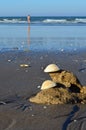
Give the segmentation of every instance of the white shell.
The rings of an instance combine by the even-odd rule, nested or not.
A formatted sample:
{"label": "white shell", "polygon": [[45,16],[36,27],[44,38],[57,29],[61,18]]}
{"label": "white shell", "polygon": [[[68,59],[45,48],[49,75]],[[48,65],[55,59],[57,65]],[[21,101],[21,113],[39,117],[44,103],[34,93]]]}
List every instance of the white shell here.
{"label": "white shell", "polygon": [[20,67],[28,67],[30,65],[26,64],[20,64]]}
{"label": "white shell", "polygon": [[44,70],[44,72],[48,72],[47,73],[51,72],[55,72],[60,70],[60,68],[55,64],[49,64]]}
{"label": "white shell", "polygon": [[56,86],[56,83],[50,80],[47,80],[42,83],[41,90],[48,89]]}

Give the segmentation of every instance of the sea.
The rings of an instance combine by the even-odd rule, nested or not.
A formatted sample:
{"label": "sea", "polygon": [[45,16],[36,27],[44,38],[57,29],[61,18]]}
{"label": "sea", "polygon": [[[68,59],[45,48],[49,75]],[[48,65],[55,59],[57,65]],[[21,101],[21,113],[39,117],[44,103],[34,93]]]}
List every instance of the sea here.
{"label": "sea", "polygon": [[43,17],[45,16],[36,17],[38,16],[31,16],[31,21],[29,25],[27,21],[27,16],[21,16],[19,17],[0,17],[0,52],[9,51],[23,51],[42,52],[46,51],[51,52],[57,51],[58,52],[62,52],[66,51],[70,52],[82,51],[86,50],[86,17],[77,17],[73,16],[67,17],[47,16]]}

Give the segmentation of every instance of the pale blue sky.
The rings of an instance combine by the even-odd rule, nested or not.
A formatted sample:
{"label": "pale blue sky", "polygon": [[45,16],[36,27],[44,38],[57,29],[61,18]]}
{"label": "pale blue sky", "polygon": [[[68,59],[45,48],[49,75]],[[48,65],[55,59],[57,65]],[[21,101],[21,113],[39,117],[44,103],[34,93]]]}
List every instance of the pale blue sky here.
{"label": "pale blue sky", "polygon": [[86,0],[0,0],[0,16],[27,16],[29,14],[32,16],[49,16],[47,15],[52,16],[86,16]]}

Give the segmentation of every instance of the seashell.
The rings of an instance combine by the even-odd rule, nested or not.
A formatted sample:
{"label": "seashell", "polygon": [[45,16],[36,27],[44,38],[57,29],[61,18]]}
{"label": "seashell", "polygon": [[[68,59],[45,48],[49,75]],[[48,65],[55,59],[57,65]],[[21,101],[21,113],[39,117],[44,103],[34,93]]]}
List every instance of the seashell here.
{"label": "seashell", "polygon": [[47,73],[51,72],[55,72],[60,70],[60,68],[55,64],[49,64],[44,70],[44,72],[48,72]]}
{"label": "seashell", "polygon": [[42,83],[41,90],[48,89],[56,86],[56,83],[50,80],[47,80]]}
{"label": "seashell", "polygon": [[28,67],[30,65],[26,64],[20,64],[20,67]]}

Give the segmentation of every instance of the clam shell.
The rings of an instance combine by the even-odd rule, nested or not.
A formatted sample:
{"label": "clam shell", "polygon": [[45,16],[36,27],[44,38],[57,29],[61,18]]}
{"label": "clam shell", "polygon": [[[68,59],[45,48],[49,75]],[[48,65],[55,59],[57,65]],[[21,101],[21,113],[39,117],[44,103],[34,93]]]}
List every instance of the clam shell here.
{"label": "clam shell", "polygon": [[60,68],[55,64],[49,64],[44,70],[44,72],[48,72],[47,73],[51,72],[55,72],[60,70]]}
{"label": "clam shell", "polygon": [[47,80],[42,83],[41,90],[48,89],[56,86],[56,83],[50,80]]}

